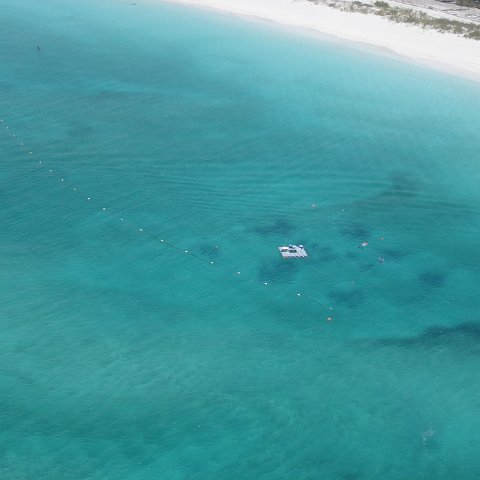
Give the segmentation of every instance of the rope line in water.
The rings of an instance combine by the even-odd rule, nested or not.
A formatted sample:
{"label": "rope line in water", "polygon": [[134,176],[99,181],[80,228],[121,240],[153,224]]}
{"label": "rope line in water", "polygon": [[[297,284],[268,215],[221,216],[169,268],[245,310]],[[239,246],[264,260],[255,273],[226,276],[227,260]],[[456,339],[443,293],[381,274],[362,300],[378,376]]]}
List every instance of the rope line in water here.
{"label": "rope line in water", "polygon": [[[109,218],[129,227],[141,234],[157,242],[174,250],[211,266],[217,266],[216,262],[206,259],[201,256],[194,253],[187,249],[184,249],[162,237],[150,232],[137,224],[129,221],[122,215],[114,212],[112,208],[104,206],[100,207],[96,206],[102,212],[109,216]],[[87,202],[96,203],[91,196],[86,194],[76,185],[65,180],[65,177],[59,174],[51,168],[48,168],[46,164],[41,160],[36,160],[32,151],[27,148],[24,142],[20,140],[15,133],[14,134],[4,119],[0,119],[0,124],[3,125],[8,134],[15,142],[25,156],[27,160],[34,162],[43,169],[48,170],[50,177],[59,179],[62,185],[83,196]],[[306,301],[331,311],[334,307],[329,307],[314,299],[307,294],[297,291],[294,296],[302,298]],[[243,276],[241,271],[235,271],[228,278]],[[272,286],[270,282],[265,281],[260,283],[264,286]],[[257,281],[251,279],[257,285],[261,284]],[[328,316],[326,320],[331,321],[332,317]],[[315,203],[312,207],[316,206]]]}

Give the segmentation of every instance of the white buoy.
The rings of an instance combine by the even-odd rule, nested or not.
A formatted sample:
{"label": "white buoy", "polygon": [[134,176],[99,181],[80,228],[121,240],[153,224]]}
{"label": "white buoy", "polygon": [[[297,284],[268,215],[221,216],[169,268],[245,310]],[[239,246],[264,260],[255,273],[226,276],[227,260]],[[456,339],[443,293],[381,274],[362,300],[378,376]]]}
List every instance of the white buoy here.
{"label": "white buoy", "polygon": [[141,232],[143,232],[143,229],[141,228],[138,230]]}
{"label": "white buoy", "polygon": [[106,211],[106,208],[104,207],[101,208],[103,209],[101,210]]}
{"label": "white buoy", "polygon": [[299,293],[297,293],[297,296],[301,296],[301,294]]}
{"label": "white buoy", "polygon": [[213,266],[214,262],[213,261],[210,262]]}
{"label": "white buoy", "polygon": [[188,254],[188,250],[185,250],[185,253]]}
{"label": "white buoy", "polygon": [[264,282],[264,285],[268,285],[268,283],[266,282]]}
{"label": "white buoy", "polygon": [[91,200],[91,198],[89,197],[87,197],[87,200]]}

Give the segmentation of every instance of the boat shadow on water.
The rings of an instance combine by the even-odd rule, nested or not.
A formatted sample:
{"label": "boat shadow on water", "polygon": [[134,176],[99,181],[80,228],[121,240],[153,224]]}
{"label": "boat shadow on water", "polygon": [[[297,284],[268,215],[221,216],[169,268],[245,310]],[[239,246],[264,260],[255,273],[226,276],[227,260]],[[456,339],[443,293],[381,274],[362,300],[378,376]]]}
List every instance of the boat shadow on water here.
{"label": "boat shadow on water", "polygon": [[298,261],[294,259],[285,260],[280,258],[272,262],[263,262],[258,269],[257,276],[258,280],[262,282],[268,282],[280,284],[285,284],[292,283],[299,269]]}

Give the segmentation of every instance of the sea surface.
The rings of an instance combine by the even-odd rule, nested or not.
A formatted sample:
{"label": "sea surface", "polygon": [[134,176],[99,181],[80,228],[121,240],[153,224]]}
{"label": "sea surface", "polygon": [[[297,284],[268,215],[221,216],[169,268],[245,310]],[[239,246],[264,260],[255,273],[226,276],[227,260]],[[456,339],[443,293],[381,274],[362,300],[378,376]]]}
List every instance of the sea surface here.
{"label": "sea surface", "polygon": [[[319,480],[478,480],[480,476],[480,141],[480,85],[395,58],[274,24],[163,3],[114,0],[0,0],[0,479],[5,480]],[[283,261],[277,247],[294,243],[306,246],[308,258]]]}

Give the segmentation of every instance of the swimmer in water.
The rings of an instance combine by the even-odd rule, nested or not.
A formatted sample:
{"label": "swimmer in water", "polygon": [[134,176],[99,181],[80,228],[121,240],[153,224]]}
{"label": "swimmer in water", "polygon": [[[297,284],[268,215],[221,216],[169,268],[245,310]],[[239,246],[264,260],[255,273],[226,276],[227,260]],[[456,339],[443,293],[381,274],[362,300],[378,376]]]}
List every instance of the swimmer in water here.
{"label": "swimmer in water", "polygon": [[359,246],[359,248],[363,248],[362,249],[368,246],[368,241],[366,241],[362,242]]}
{"label": "swimmer in water", "polygon": [[384,259],[385,261],[384,257],[380,256],[382,257],[378,257],[378,262],[380,263],[384,263]]}

